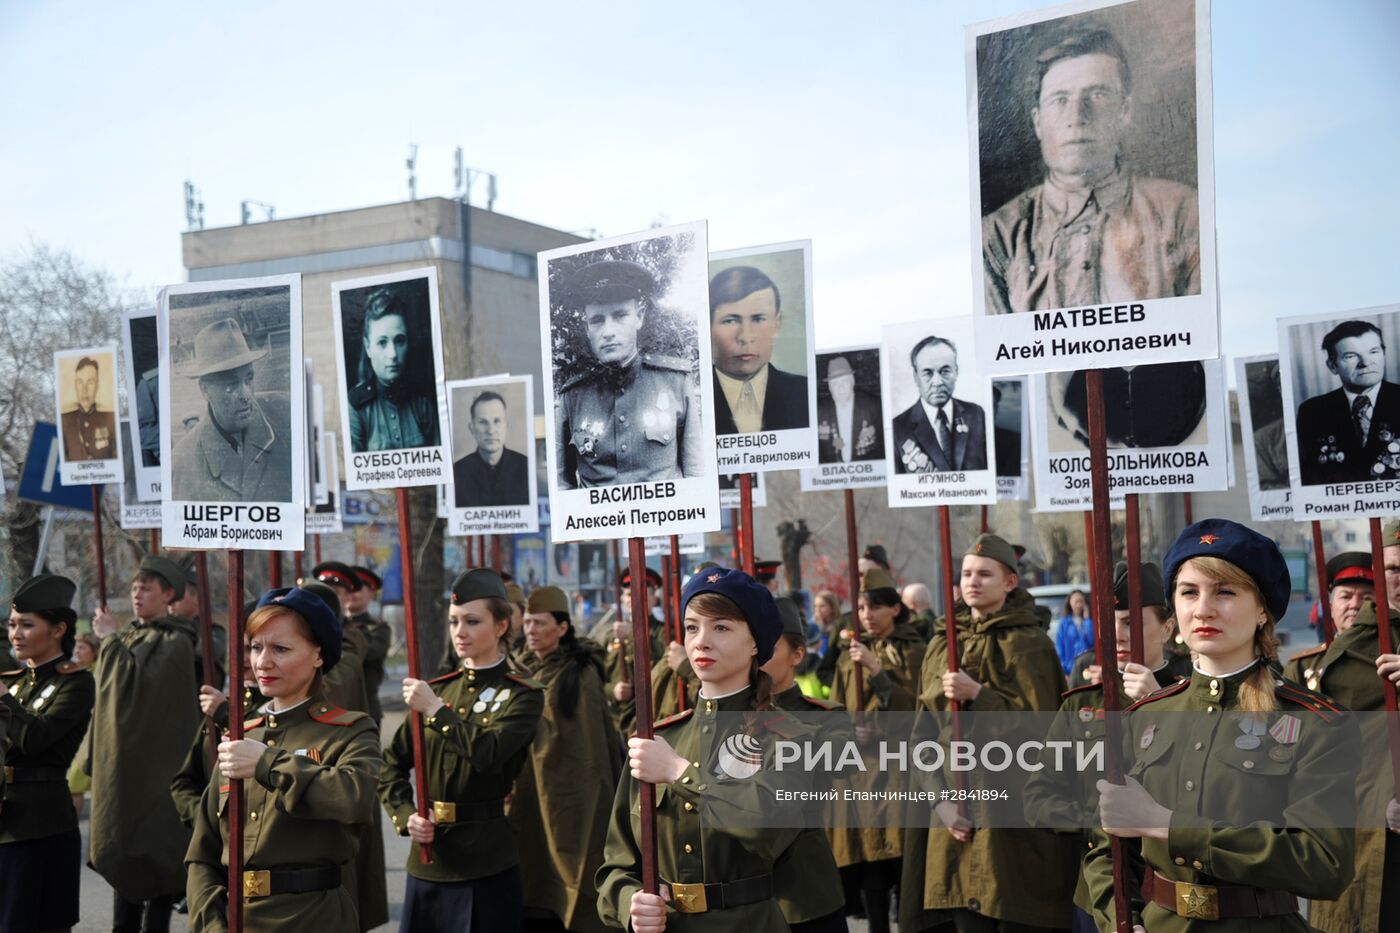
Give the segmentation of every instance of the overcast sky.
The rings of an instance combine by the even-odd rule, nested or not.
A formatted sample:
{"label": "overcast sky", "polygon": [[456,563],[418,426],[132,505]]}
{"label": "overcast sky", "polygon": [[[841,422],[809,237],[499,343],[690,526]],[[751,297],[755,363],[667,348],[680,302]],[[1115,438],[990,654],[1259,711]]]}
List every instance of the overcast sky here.
{"label": "overcast sky", "polygon": [[[871,342],[880,323],[971,312],[964,25],[1042,4],[1008,0],[852,4],[848,2],[562,3],[362,2],[126,3],[0,1],[0,178],[0,256],[34,239],[67,249],[144,289],[182,280],[183,180],[202,189],[208,227],[237,224],[242,198],[271,202],[281,218],[404,200],[408,143],[419,144],[419,196],[451,195],[453,150],[462,144],[468,164],[499,174],[499,211],[561,229],[623,234],[659,221],[708,220],[712,249],[813,238],[818,346]],[[1399,302],[1400,4],[1392,0],[1217,0],[1214,13],[1215,127],[1221,296],[1227,355],[1274,351],[1273,317]]]}

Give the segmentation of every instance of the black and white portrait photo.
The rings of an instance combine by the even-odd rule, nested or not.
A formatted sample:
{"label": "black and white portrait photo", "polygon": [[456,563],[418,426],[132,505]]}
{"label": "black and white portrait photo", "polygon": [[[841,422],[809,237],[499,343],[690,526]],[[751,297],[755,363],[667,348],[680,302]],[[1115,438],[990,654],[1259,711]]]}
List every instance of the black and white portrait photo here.
{"label": "black and white portrait photo", "polygon": [[818,422],[819,462],[825,464],[883,460],[885,456],[879,380],[879,349],[875,347],[817,354],[818,386]]}
{"label": "black and white portrait photo", "polygon": [[[451,476],[444,430],[445,402],[436,270],[429,268],[332,283],[332,317],[335,325],[343,436],[348,468],[345,485],[352,490],[440,484]],[[366,455],[398,453],[395,458]]]}
{"label": "black and white portrait photo", "polygon": [[343,490],[340,480],[340,452],[334,431],[321,432],[317,445],[320,449],[317,458],[319,473],[315,484],[326,487],[325,500],[307,504],[305,516],[306,534],[327,534],[338,533],[343,530],[343,519],[341,505]]}
{"label": "black and white portrait photo", "polygon": [[[1210,128],[1210,74],[1207,0],[1132,0],[1122,3],[1082,2],[1055,8],[969,28],[969,108],[973,129],[975,234],[982,250],[974,271],[978,309],[984,316],[1121,306],[1125,313],[1111,322],[1126,328],[1105,333],[1132,335],[1194,329],[1195,317],[1176,317],[1189,307],[1214,323],[1213,187]],[[1171,318],[1151,313],[1153,301],[1195,297],[1189,305],[1172,304]],[[999,334],[1019,336],[1028,323],[996,327]],[[1033,371],[1062,368],[1047,360]]]}
{"label": "black and white portrait photo", "polygon": [[535,489],[533,383],[529,376],[514,377],[503,375],[451,382],[447,384],[451,429],[452,469],[450,534],[535,532],[538,528],[537,497]]}
{"label": "black and white portrait photo", "polygon": [[890,506],[993,503],[996,489],[989,418],[992,407],[991,381],[978,367],[972,319],[955,317],[931,319],[884,327],[881,351],[882,391],[887,414],[885,440]]}
{"label": "black and white portrait photo", "polygon": [[[1154,491],[1214,491],[1228,488],[1230,435],[1223,363],[1219,359],[1194,362],[1103,368],[1104,422],[1111,476],[1110,499],[1118,508],[1125,491],[1135,491],[1131,483],[1147,484]],[[1033,432],[1036,509],[1044,511],[1081,510],[1090,507],[1089,414],[1086,373],[1078,370],[1031,377],[1031,420],[1039,427]]]}
{"label": "black and white portrait photo", "polygon": [[[159,321],[162,347],[169,350],[160,357],[161,463],[163,489],[170,491],[163,503],[163,533],[169,546],[300,549],[304,536],[306,405],[303,371],[300,279],[299,275],[170,286],[163,290]],[[219,510],[194,510],[201,520],[189,520],[184,506],[218,503],[258,504],[258,508],[220,514]],[[272,508],[272,504],[292,505],[296,508]]]}
{"label": "black and white portrait photo", "polygon": [[120,487],[120,527],[127,530],[143,530],[161,527],[161,509],[159,501],[143,501],[140,494],[136,459],[133,455],[131,419],[123,417],[121,427],[121,440],[123,459],[123,481]]}
{"label": "black and white portrait photo", "polygon": [[1024,377],[992,380],[993,406],[993,444],[999,501],[1025,499],[1029,491],[1028,476],[1029,468],[1026,444],[1029,437],[1028,424],[1029,409]]}
{"label": "black and white portrait photo", "polygon": [[684,505],[694,521],[681,529],[667,528],[664,533],[718,528],[709,298],[705,224],[694,222],[540,253],[541,327],[550,335],[544,353],[549,471],[554,537],[583,538],[585,514],[597,522],[602,512],[634,530],[609,527],[606,537],[663,533],[650,522],[636,522],[624,506],[619,516],[612,497],[588,491],[646,483],[665,495],[648,500],[648,511]]}
{"label": "black and white portrait photo", "polygon": [[[719,503],[722,509],[739,509],[742,504],[742,492],[740,488],[740,474],[727,474],[721,473],[718,478],[719,490]],[[751,505],[755,508],[762,508],[767,506],[766,485],[763,473],[750,474],[750,487]]]}
{"label": "black and white portrait photo", "polygon": [[[1285,411],[1291,415],[1299,482],[1303,488],[1400,479],[1400,361],[1395,354],[1400,341],[1400,314],[1384,308],[1322,318],[1297,318],[1280,320],[1280,346],[1287,352],[1281,381],[1285,392]],[[1295,490],[1295,507],[1300,498]]]}
{"label": "black and white portrait photo", "polygon": [[1235,359],[1243,456],[1252,516],[1255,520],[1286,520],[1292,517],[1291,490],[1279,358],[1277,354],[1241,357]]}
{"label": "black and white portrait photo", "polygon": [[155,308],[138,308],[124,312],[122,333],[129,420],[127,429],[132,431],[136,465],[137,491],[142,501],[158,501],[160,497],[160,455],[159,352],[157,336],[157,313]]}
{"label": "black and white portrait photo", "polygon": [[[720,469],[789,469],[815,463],[815,440],[812,430],[816,394],[810,371],[814,350],[814,329],[810,323],[811,243],[805,241],[714,253],[710,258],[709,300],[716,429]],[[766,434],[760,457],[750,460],[748,446],[725,439],[738,434]],[[781,451],[783,459],[771,457]]]}
{"label": "black and white portrait photo", "polygon": [[117,353],[113,345],[60,351],[54,353],[55,402],[60,438],[60,476],[66,485],[86,485],[122,481],[122,466],[117,417]]}

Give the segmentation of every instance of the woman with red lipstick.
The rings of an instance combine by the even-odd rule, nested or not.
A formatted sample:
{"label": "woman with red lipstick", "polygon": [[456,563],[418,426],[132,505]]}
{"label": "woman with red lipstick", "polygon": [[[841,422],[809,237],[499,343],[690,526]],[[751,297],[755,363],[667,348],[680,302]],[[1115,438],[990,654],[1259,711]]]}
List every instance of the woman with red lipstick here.
{"label": "woman with red lipstick", "polygon": [[367,714],[333,707],[321,694],[324,673],[340,661],[340,621],[322,598],[300,587],[267,591],[246,623],[246,636],[258,690],[270,699],[245,726],[245,738],[220,742],[217,766],[196,813],[192,840],[186,858],[190,930],[223,933],[227,930],[228,832],[227,799],[232,780],[241,780],[245,797],[243,875],[244,931],[354,931],[360,927],[355,903],[341,881],[344,866],[354,855],[359,828],[371,820],[379,761],[377,731]]}
{"label": "woman with red lipstick", "polygon": [[[599,914],[605,923],[640,933],[672,931],[783,933],[789,929],[775,896],[773,864],[799,834],[798,829],[767,829],[738,819],[717,826],[712,813],[731,804],[730,790],[740,794],[755,785],[731,780],[735,749],[766,742],[769,728],[792,719],[774,709],[771,678],[760,669],[770,659],[783,625],[769,590],[741,571],[715,567],[692,576],[683,593],[685,650],[700,683],[695,707],[656,724],[654,739],[629,739],[629,770],[617,789],[603,864],[597,876]],[[656,839],[661,890],[658,896],[642,892],[639,801],[639,781],[656,784]]]}
{"label": "woman with red lipstick", "polygon": [[423,865],[416,844],[407,855],[407,878],[400,933],[515,933],[523,927],[523,891],[517,842],[505,812],[506,799],[527,762],[543,709],[545,685],[511,670],[507,657],[512,610],[501,575],[481,567],[461,573],[452,585],[449,618],[450,643],[461,664],[454,672],[430,681],[405,678],[402,691],[407,706],[424,717],[424,751],[427,791],[431,802],[427,818],[418,815],[411,772],[414,759],[409,720],[405,720],[384,752],[378,794],[396,829],[415,843],[432,845],[432,863]]}
{"label": "woman with red lipstick", "polygon": [[1298,898],[1336,899],[1351,881],[1354,869],[1355,773],[1360,754],[1358,730],[1327,698],[1276,677],[1272,667],[1279,646],[1273,631],[1290,598],[1290,574],[1274,542],[1235,522],[1209,518],[1187,528],[1168,551],[1164,572],[1179,626],[1196,659],[1191,677],[1132,705],[1124,721],[1125,781],[1120,785],[1098,780],[1100,829],[1083,863],[1090,911],[1102,931],[1115,927],[1108,833],[1141,841],[1123,848],[1129,856],[1130,897],[1137,929],[1183,933],[1187,931],[1308,931],[1298,911]]}
{"label": "woman with red lipstick", "polygon": [[65,577],[43,574],[26,581],[13,594],[8,622],[8,638],[22,669],[0,673],[0,718],[8,719],[8,747],[0,743],[8,780],[0,784],[0,931],[65,930],[79,922],[81,847],[77,815],[68,790],[66,772],[81,743],[93,710],[95,688],[92,673],[69,661],[76,638],[76,614],[70,606],[77,586]]}

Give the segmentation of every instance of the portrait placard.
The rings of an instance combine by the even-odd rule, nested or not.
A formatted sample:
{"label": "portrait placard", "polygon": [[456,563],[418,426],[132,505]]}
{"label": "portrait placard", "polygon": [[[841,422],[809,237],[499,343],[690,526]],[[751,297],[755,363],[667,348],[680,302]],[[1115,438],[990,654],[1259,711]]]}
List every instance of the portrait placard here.
{"label": "portrait placard", "polygon": [[1131,365],[1215,358],[1219,347],[1216,267],[1210,0],[1084,0],[969,26],[965,35],[971,183],[974,307],[981,367],[990,376],[1067,371],[1104,364]]}
{"label": "portrait placard", "polygon": [[816,353],[818,466],[801,472],[800,481],[802,491],[883,486],[886,481],[884,420],[880,383],[879,346],[835,348]]}
{"label": "portrait placard", "polygon": [[[314,461],[312,465],[312,492],[310,500],[313,504],[322,505],[328,501],[329,491],[326,479],[328,474],[322,463],[324,457],[329,451],[338,457],[340,452],[327,447],[321,442],[326,434],[324,418],[324,390],[322,384],[313,382],[310,385],[311,410],[310,435],[313,439],[312,448]],[[307,358],[308,378],[311,373],[311,359]]]}
{"label": "portrait placard", "polygon": [[289,275],[171,285],[161,290],[158,313],[161,438],[162,530],[165,546],[179,548],[230,548],[295,551],[304,549],[306,428],[302,332],[301,276]]}
{"label": "portrait placard", "polygon": [[534,533],[539,527],[534,434],[533,378],[529,376],[498,375],[447,383],[452,463],[448,533],[454,535],[506,533]]}
{"label": "portrait placard", "polygon": [[160,465],[159,352],[157,333],[157,310],[153,308],[128,309],[123,314],[122,338],[124,351],[128,417],[124,420],[128,430],[133,432],[132,449],[135,454],[135,501],[158,503],[161,497]]}
{"label": "portrait placard", "polygon": [[335,432],[322,432],[318,446],[322,449],[318,461],[322,466],[322,478],[320,482],[326,489],[325,501],[316,503],[306,511],[306,534],[330,534],[343,532],[343,520],[340,503],[344,491],[340,483],[340,472],[339,467],[340,451],[337,446]]}
{"label": "portrait placard", "polygon": [[1388,305],[1330,314],[1279,319],[1280,376],[1294,520],[1305,521],[1326,518],[1390,517],[1400,511],[1400,368],[1393,349],[1400,346],[1400,305]]}
{"label": "portrait placard", "polygon": [[884,422],[888,501],[891,507],[991,504],[996,501],[996,477],[993,467],[991,423],[987,413],[992,409],[991,382],[978,365],[971,317],[951,317],[888,325],[882,329],[881,361],[882,397],[887,400]]}
{"label": "portrait placard", "polygon": [[123,482],[123,472],[117,420],[117,354],[115,346],[99,346],[54,352],[55,400],[60,441],[60,481],[66,485],[87,485]]}
{"label": "portrait placard", "polygon": [[538,253],[541,329],[549,334],[542,360],[552,538],[556,541],[714,531],[720,528],[711,369],[706,224],[702,221],[570,246]]}
{"label": "portrait placard", "polygon": [[[739,484],[739,474],[719,474],[719,506],[724,509],[740,509],[742,496]],[[766,507],[766,485],[763,473],[751,474],[751,507],[756,508]]]}
{"label": "portrait placard", "polygon": [[[1121,509],[1126,492],[1197,492],[1227,489],[1227,447],[1231,443],[1222,361],[1205,360],[1103,370],[1111,506]],[[1080,511],[1092,508],[1087,393],[1084,371],[1031,377],[1036,474],[1035,495],[1037,511]]]}
{"label": "portrait placard", "polygon": [[[446,521],[450,518],[451,500],[450,486],[445,485],[436,486],[436,517],[441,520]],[[450,535],[450,530],[446,531]]]}
{"label": "portrait placard", "polygon": [[447,418],[437,276],[433,267],[332,283],[332,316],[335,332],[342,435],[348,490],[385,489],[447,483],[451,477],[450,453],[445,424]]}
{"label": "portrait placard", "polygon": [[[694,533],[678,536],[677,555],[696,555],[705,553],[704,534]],[[656,557],[667,557],[671,556],[670,537],[650,537],[645,540],[645,556],[649,558]]]}
{"label": "portrait placard", "polygon": [[1256,520],[1291,520],[1293,513],[1283,402],[1278,353],[1236,358],[1236,381],[1246,478],[1252,518]]}
{"label": "portrait placard", "polygon": [[816,420],[816,385],[812,376],[815,342],[812,290],[811,240],[712,253],[709,263],[710,326],[717,454],[720,471],[756,472],[807,467],[817,463]]}
{"label": "portrait placard", "polygon": [[992,380],[995,431],[993,439],[998,501],[1025,500],[1029,498],[1029,443],[1030,439],[1028,398],[1025,378],[1004,378]]}
{"label": "portrait placard", "polygon": [[159,501],[142,501],[138,495],[140,483],[137,477],[137,458],[133,457],[132,442],[135,432],[131,431],[130,418],[123,418],[120,432],[123,457],[123,481],[120,487],[120,527],[127,530],[141,530],[161,528],[161,507]]}

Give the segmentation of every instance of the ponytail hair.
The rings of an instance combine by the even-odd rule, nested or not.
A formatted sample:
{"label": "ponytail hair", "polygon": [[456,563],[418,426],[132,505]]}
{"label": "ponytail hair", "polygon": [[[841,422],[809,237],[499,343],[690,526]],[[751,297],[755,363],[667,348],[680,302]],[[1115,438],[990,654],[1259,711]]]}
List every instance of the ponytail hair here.
{"label": "ponytail hair", "polygon": [[1196,556],[1185,562],[1184,566],[1190,566],[1217,581],[1235,586],[1252,594],[1264,612],[1265,621],[1257,627],[1254,637],[1254,645],[1258,664],[1240,684],[1240,707],[1247,712],[1273,712],[1280,708],[1275,692],[1275,679],[1272,667],[1278,656],[1279,641],[1275,634],[1276,620],[1265,604],[1261,591],[1251,576],[1236,565],[1221,558],[1210,556]]}

